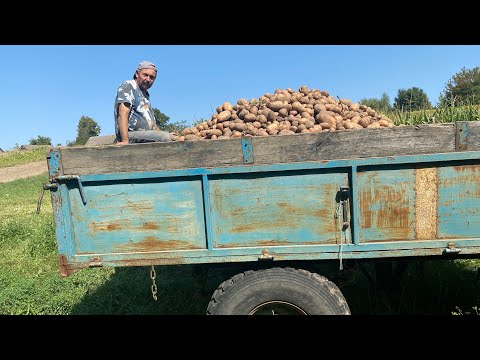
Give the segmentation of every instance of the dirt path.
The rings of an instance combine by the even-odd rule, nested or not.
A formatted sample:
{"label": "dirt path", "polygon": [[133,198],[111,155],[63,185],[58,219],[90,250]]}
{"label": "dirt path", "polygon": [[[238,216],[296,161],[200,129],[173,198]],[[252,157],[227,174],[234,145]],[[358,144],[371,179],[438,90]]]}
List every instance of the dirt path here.
{"label": "dirt path", "polygon": [[24,178],[41,174],[48,171],[47,163],[44,159],[40,161],[3,168],[0,168],[0,183],[12,181],[17,179]]}

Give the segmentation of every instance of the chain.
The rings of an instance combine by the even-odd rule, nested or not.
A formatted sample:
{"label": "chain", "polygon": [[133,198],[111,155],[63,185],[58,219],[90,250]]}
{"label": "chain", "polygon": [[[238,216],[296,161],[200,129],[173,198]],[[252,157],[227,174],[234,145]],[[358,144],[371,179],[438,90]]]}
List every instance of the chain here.
{"label": "chain", "polygon": [[151,267],[150,274],[152,281],[151,289],[153,298],[156,302],[157,298],[157,286],[155,282],[156,276],[156,272],[153,264]]}

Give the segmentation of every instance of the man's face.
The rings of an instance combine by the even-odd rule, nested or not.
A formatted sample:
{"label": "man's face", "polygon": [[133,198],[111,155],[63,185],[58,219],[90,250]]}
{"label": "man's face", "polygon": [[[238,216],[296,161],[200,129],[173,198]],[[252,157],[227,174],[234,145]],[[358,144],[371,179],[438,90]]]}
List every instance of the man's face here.
{"label": "man's face", "polygon": [[156,78],[156,76],[157,72],[155,70],[151,69],[140,69],[142,70],[137,70],[137,76],[136,81],[140,88],[144,91],[148,90],[153,84]]}

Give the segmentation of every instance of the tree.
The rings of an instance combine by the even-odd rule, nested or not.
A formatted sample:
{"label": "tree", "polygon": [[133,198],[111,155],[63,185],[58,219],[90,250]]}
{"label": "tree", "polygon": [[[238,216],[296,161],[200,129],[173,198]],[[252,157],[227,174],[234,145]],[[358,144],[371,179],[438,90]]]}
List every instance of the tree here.
{"label": "tree", "polygon": [[37,138],[33,138],[29,140],[29,144],[32,145],[52,145],[51,142],[51,138],[49,137],[42,136],[38,135]]}
{"label": "tree", "polygon": [[476,104],[480,103],[480,68],[476,67],[472,69],[466,69],[464,66],[460,71],[455,74],[447,83],[441,96],[440,100],[447,103],[449,105],[453,105],[454,103],[467,104]]}
{"label": "tree", "polygon": [[399,89],[396,97],[394,103],[394,107],[400,110],[409,111],[431,108],[432,107],[427,95],[422,89],[415,87],[407,89]]}
{"label": "tree", "polygon": [[162,113],[159,109],[155,108],[153,108],[153,110],[155,118],[156,123],[159,129],[166,131],[166,126],[169,121],[170,118],[166,115]]}
{"label": "tree", "polygon": [[154,108],[153,109],[153,110],[157,126],[162,130],[164,131],[173,132],[177,132],[177,133],[184,129],[188,127],[186,121],[184,121],[184,120],[171,123],[169,122],[170,118],[159,110],[160,109]]}
{"label": "tree", "polygon": [[375,110],[385,114],[391,110],[390,100],[388,95],[384,92],[381,98],[380,99],[374,98],[365,98],[360,100],[360,104],[365,105]]}
{"label": "tree", "polygon": [[82,116],[79,121],[77,129],[77,135],[76,139],[74,143],[68,143],[74,145],[83,145],[87,142],[90,137],[94,136],[98,136],[101,130],[99,125],[91,118],[86,116]]}

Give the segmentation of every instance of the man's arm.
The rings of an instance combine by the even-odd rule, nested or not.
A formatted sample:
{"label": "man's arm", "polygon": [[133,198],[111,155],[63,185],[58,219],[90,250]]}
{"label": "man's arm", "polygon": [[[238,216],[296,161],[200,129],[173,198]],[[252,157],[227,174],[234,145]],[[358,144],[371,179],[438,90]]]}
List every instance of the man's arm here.
{"label": "man's arm", "polygon": [[121,103],[119,104],[118,113],[118,120],[117,118],[121,140],[122,141],[116,143],[119,145],[129,144],[128,137],[128,119],[130,111],[130,104],[128,103]]}

